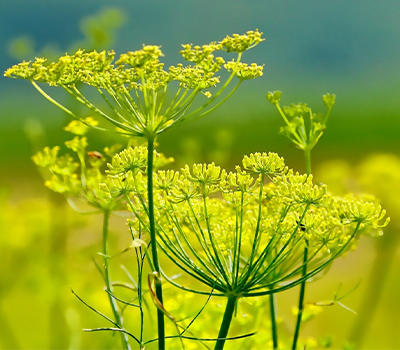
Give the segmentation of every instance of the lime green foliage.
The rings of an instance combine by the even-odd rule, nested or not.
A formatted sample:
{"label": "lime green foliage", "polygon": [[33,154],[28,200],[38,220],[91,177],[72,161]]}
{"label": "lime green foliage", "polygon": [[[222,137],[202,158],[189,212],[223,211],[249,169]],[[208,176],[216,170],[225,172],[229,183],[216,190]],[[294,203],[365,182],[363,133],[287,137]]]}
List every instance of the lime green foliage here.
{"label": "lime green foliage", "polygon": [[[239,62],[243,52],[255,46],[262,41],[260,31],[251,31],[246,34],[227,37],[221,41],[201,46],[183,45],[182,57],[192,65],[179,64],[164,70],[164,64],[159,61],[163,54],[159,46],[144,45],[141,50],[124,53],[116,60],[114,51],[90,52],[79,50],[74,54],[60,57],[57,61],[49,62],[44,58],[38,58],[33,62],[23,62],[8,69],[5,73],[6,77],[29,80],[43,96],[76,119],[80,120],[87,126],[103,129],[92,123],[87,123],[73,112],[51,98],[36,82],[61,87],[93,112],[113,124],[117,129],[106,126],[105,129],[129,135],[142,136],[151,139],[176,123],[207,113],[217,107],[227,99],[243,81],[262,76],[263,67],[256,64],[249,65]],[[81,83],[91,86],[96,90],[108,105],[109,109],[100,108],[89,100],[81,91]],[[217,74],[223,67],[231,73],[220,89],[213,93],[214,88],[220,84],[220,78]],[[211,105],[228,86],[235,76],[238,80],[236,86],[223,98],[217,103]],[[217,52],[224,51],[237,53],[237,59],[227,63],[222,57],[213,55]],[[204,95],[209,99],[194,111],[189,110],[199,93]],[[169,94],[174,97],[167,103],[165,97]]]}
{"label": "lime green foliage", "polygon": [[335,103],[335,95],[327,94],[323,96],[323,101],[327,108],[327,112],[325,115],[313,113],[312,109],[305,104],[299,103],[284,107],[279,106],[282,93],[279,90],[274,92],[269,92],[266,97],[269,102],[276,106],[286,125],[281,128],[281,133],[287,137],[300,149],[309,152],[315,146],[325,130],[330,113]]}

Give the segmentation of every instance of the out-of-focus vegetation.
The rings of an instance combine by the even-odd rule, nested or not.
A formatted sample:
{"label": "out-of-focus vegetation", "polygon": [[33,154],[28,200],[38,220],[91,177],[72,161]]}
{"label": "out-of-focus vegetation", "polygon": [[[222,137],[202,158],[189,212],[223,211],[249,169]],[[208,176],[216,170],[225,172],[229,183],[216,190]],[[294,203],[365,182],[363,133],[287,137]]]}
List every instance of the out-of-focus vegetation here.
{"label": "out-of-focus vegetation", "polygon": [[[321,95],[325,90],[337,94],[337,106],[330,119],[328,129],[315,151],[313,160],[317,180],[328,184],[330,190],[339,194],[349,191],[372,193],[380,199],[392,220],[381,240],[363,239],[358,251],[337,262],[329,272],[329,278],[318,282],[312,287],[306,301],[312,303],[331,298],[341,282],[343,291],[351,290],[363,275],[359,287],[342,301],[359,314],[357,316],[337,305],[322,307],[323,312],[313,317],[321,309],[309,304],[310,318],[301,336],[308,342],[307,348],[321,348],[331,343],[333,348],[362,343],[365,349],[391,349],[400,347],[397,335],[398,297],[400,289],[398,237],[400,230],[399,148],[400,110],[395,98],[398,93],[397,79],[400,69],[386,57],[373,62],[371,56],[345,68],[351,79],[344,80],[340,65],[335,66],[342,56],[347,63],[355,59],[350,55],[372,41],[382,48],[381,34],[389,32],[396,38],[400,29],[388,12],[394,10],[378,11],[372,2],[364,2],[364,14],[369,30],[357,42],[351,34],[362,30],[363,19],[340,38],[345,45],[337,45],[333,29],[323,41],[326,52],[319,46],[313,47],[311,39],[324,34],[310,27],[301,34],[308,35],[306,40],[284,21],[285,14],[295,13],[297,9],[284,6],[279,11],[280,21],[265,31],[267,7],[250,11],[267,38],[266,48],[289,46],[294,41],[311,46],[304,56],[297,55],[270,63],[268,50],[259,62],[266,62],[265,79],[255,90],[243,88],[242,95],[208,117],[171,131],[160,139],[161,151],[175,158],[177,168],[186,163],[212,161],[229,168],[239,163],[244,154],[256,151],[274,151],[285,157],[287,164],[301,171],[305,170],[302,157],[278,132],[281,122],[275,110],[265,102],[265,92],[275,89],[289,90],[288,100],[307,100],[318,106],[309,96]],[[68,119],[22,84],[10,81],[2,91],[0,118],[0,157],[2,164],[0,178],[0,249],[2,256],[0,290],[0,348],[65,348],[78,349],[115,348],[116,335],[83,333],[81,329],[103,325],[101,319],[83,306],[70,292],[70,287],[97,309],[107,310],[108,305],[101,278],[91,260],[100,250],[101,218],[97,216],[83,216],[72,211],[63,199],[48,192],[43,185],[43,179],[30,161],[31,155],[41,146],[60,144],[69,137],[62,129]],[[37,30],[34,37],[20,30],[2,32],[10,56],[3,58],[4,68],[15,63],[14,59],[31,59],[36,55],[58,55],[79,45],[87,48],[108,49],[113,44],[131,49],[146,41],[159,42],[158,36],[161,31],[182,33],[182,28],[171,24],[181,20],[163,22],[154,30],[138,19],[143,16],[139,9],[134,18],[131,6],[121,2],[122,10],[102,10],[92,1],[83,6],[85,17],[77,10],[82,24],[77,23],[61,44],[53,44],[56,34],[50,39]],[[232,333],[241,334],[253,331],[251,319],[268,330],[268,312],[263,299],[241,302],[238,312],[246,316],[246,324],[233,321]],[[209,325],[222,316],[224,306],[215,298],[191,331],[200,336],[208,336],[218,331]],[[179,293],[171,286],[166,291],[167,311],[178,314],[189,305],[201,308],[206,299]],[[281,333],[291,334],[295,317],[292,313],[296,293],[279,296]],[[129,240],[124,219],[113,218],[112,235],[116,251],[123,249]],[[232,347],[260,349],[270,340],[268,332],[261,332],[258,336],[232,343]],[[340,11],[333,6],[331,16],[319,13],[319,20],[329,18],[332,28],[343,26],[348,29],[353,18],[334,16],[334,11]],[[40,121],[44,130],[34,143],[24,128],[32,129],[31,118]],[[101,148],[117,140],[91,131],[94,144]],[[132,264],[133,256],[126,254],[113,261],[114,266]],[[223,9],[215,4],[215,22],[225,27]],[[146,15],[149,23],[154,24],[154,17],[162,18],[154,4],[151,15]],[[203,25],[192,21],[193,30],[186,29],[188,40],[195,40],[191,34]],[[184,40],[179,34],[164,41],[176,45]],[[127,313],[128,327],[135,329],[138,321]],[[304,77],[298,71],[306,68],[315,72],[316,76]],[[284,28],[288,41],[274,39]],[[395,60],[398,54],[394,46],[386,43]],[[325,64],[336,69],[328,75],[324,70]],[[156,332],[149,325],[146,337],[152,337]],[[247,13],[247,6],[238,1],[236,5]],[[198,344],[187,342],[187,348],[197,348]],[[286,71],[291,60],[299,62]],[[233,27],[220,32],[241,31]],[[138,30],[135,21],[142,25],[143,30]],[[264,18],[256,17],[256,12],[264,14]],[[374,29],[383,31],[374,37]],[[69,5],[60,4],[58,11]],[[118,277],[125,278],[122,269]],[[348,7],[350,15],[356,10]],[[306,17],[302,11],[297,17]]]}
{"label": "out-of-focus vegetation", "polygon": [[357,306],[358,316],[350,330],[348,345],[357,348],[367,345],[366,339],[372,330],[378,317],[382,323],[382,315],[378,316],[380,308],[385,302],[385,297],[390,280],[390,273],[399,259],[398,254],[400,238],[399,232],[400,226],[399,194],[400,190],[400,156],[393,154],[372,154],[353,165],[343,160],[333,160],[322,163],[317,171],[320,180],[329,185],[335,193],[345,193],[349,191],[356,193],[367,193],[376,196],[389,212],[393,222],[385,229],[384,236],[374,242],[374,259],[368,276],[365,280],[363,288],[364,292]]}

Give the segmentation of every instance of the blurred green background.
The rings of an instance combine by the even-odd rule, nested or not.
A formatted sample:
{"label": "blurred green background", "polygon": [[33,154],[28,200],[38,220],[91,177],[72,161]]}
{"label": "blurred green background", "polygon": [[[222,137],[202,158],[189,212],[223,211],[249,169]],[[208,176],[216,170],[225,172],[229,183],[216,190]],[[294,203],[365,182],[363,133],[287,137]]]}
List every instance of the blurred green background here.
{"label": "blurred green background", "polygon": [[[313,166],[318,181],[324,181],[338,194],[347,191],[369,192],[379,196],[392,219],[385,236],[379,239],[364,239],[356,252],[335,263],[329,274],[309,287],[308,302],[330,299],[340,283],[348,291],[361,279],[361,285],[343,301],[358,313],[358,317],[337,306],[329,307],[304,327],[303,335],[318,338],[333,335],[333,348],[342,348],[348,339],[363,339],[362,349],[399,349],[400,345],[397,328],[400,288],[398,237],[400,230],[400,108],[399,104],[400,82],[400,1],[328,1],[310,0],[305,2],[257,0],[202,1],[137,1],[117,0],[112,3],[104,0],[59,1],[1,0],[0,5],[0,65],[3,70],[18,62],[40,56],[52,57],[81,48],[92,49],[113,49],[118,53],[141,48],[143,43],[162,46],[166,66],[182,61],[179,52],[181,43],[205,44],[233,33],[241,33],[258,28],[267,40],[244,55],[244,61],[265,64],[263,77],[244,84],[226,104],[202,119],[174,129],[159,138],[160,151],[175,158],[177,168],[188,162],[215,162],[230,169],[240,162],[244,154],[257,151],[273,151],[283,156],[290,167],[304,172],[302,155],[279,132],[281,121],[275,109],[265,99],[266,92],[276,90],[283,91],[282,104],[305,102],[317,112],[323,112],[322,94],[336,93],[337,100],[326,132],[313,152]],[[65,348],[76,349],[115,348],[120,342],[110,334],[89,334],[81,332],[81,328],[100,326],[102,321],[82,306],[70,292],[69,286],[98,307],[108,309],[101,282],[91,261],[99,249],[99,218],[80,216],[69,209],[62,199],[50,194],[43,184],[43,179],[30,160],[31,155],[43,146],[61,144],[70,137],[61,128],[69,121],[63,113],[43,99],[27,82],[2,78],[0,88],[0,254],[0,348],[25,349]],[[282,333],[294,326],[291,308],[297,303],[294,291],[280,296]],[[114,233],[115,249],[123,248],[129,240],[123,221],[116,219]],[[102,147],[117,140],[93,131],[90,135],[93,144]],[[64,103],[69,103],[67,97],[54,91]],[[220,316],[217,300],[211,307]],[[127,256],[122,262],[133,265]],[[135,328],[135,315],[130,325]],[[257,349],[257,344],[245,345]],[[363,301],[368,294],[372,300]]]}

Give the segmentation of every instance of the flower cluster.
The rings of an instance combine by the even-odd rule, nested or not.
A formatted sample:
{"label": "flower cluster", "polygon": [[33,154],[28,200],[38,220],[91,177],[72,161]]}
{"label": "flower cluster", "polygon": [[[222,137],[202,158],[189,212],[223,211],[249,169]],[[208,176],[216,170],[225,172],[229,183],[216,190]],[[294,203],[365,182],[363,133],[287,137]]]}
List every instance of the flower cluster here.
{"label": "flower cluster", "polygon": [[325,115],[313,113],[311,108],[310,108],[305,104],[300,103],[296,104],[292,104],[289,106],[281,107],[279,104],[282,94],[279,90],[274,92],[268,92],[266,96],[267,100],[274,105],[275,105],[284,120],[286,125],[281,128],[281,133],[290,139],[298,148],[309,152],[315,146],[325,130],[327,121],[335,102],[335,95],[327,94],[323,95],[323,101],[327,108],[327,112]]}
{"label": "flower cluster", "polygon": [[117,65],[124,64],[132,67],[138,69],[142,69],[146,71],[151,71],[155,69],[159,64],[159,57],[164,56],[159,46],[143,45],[143,49],[136,51],[132,51],[122,54],[119,59],[116,63]]}
{"label": "flower cluster", "polygon": [[[171,127],[175,123],[199,114],[204,115],[207,111],[212,110],[212,106],[203,112],[228,86],[233,77],[240,78],[236,88],[232,89],[232,94],[242,81],[262,76],[263,67],[254,63],[249,65],[240,62],[242,52],[255,46],[262,41],[262,33],[250,31],[243,35],[235,35],[216,42],[201,46],[190,44],[183,45],[182,56],[190,65],[177,64],[164,71],[164,64],[159,61],[163,54],[159,46],[144,44],[142,49],[121,54],[116,61],[114,51],[88,52],[80,50],[71,55],[67,54],[52,63],[43,58],[37,58],[33,61],[23,62],[8,69],[5,73],[6,77],[29,80],[43,96],[76,119],[83,122],[83,120],[49,96],[36,82],[61,87],[83,105],[118,128],[117,131],[126,134],[151,138]],[[112,113],[101,109],[91,102],[80,90],[81,83],[94,87],[111,108]],[[227,69],[231,74],[226,83],[213,95],[209,89],[217,87],[221,80],[217,73],[223,68]],[[191,113],[188,111],[199,92],[211,99]],[[165,93],[172,82],[177,82],[178,89],[170,104],[166,104]],[[223,51],[239,53],[237,59],[226,63],[222,57],[214,55],[215,51]],[[86,126],[95,126],[89,122]]]}
{"label": "flower cluster", "polygon": [[181,87],[190,89],[195,90],[197,89],[202,90],[210,88],[215,86],[220,83],[219,77],[215,77],[214,72],[209,72],[205,71],[202,67],[196,66],[188,66],[184,67],[182,64],[178,64],[176,67],[172,66],[169,69],[169,73],[173,80],[179,81]]}
{"label": "flower cluster", "polygon": [[250,65],[240,62],[235,62],[234,60],[225,64],[224,66],[227,71],[232,72],[236,75],[235,76],[242,80],[255,79],[253,78],[261,77],[263,74],[263,66],[260,66],[255,63],[253,63]]}
{"label": "flower cluster", "polygon": [[[261,295],[290,288],[319,273],[335,259],[342,255],[355,245],[361,232],[365,233],[380,224],[386,213],[374,204],[348,197],[341,198],[332,196],[324,185],[313,184],[312,176],[302,175],[287,169],[282,158],[273,153],[257,153],[244,157],[242,167],[237,167],[235,172],[228,172],[213,164],[196,164],[191,168],[187,166],[180,171],[159,171],[154,174],[158,243],[167,256],[182,269],[198,280],[221,293],[233,293],[239,297]],[[123,159],[126,166],[109,165],[110,169],[119,169],[113,172],[114,177],[126,178],[126,182],[136,182],[131,188],[143,188],[146,184],[138,185],[144,178],[125,177],[131,170],[131,164],[140,163],[143,148],[129,149],[129,154],[137,160],[127,158],[125,150],[114,158],[119,165]],[[144,192],[133,190],[129,195],[130,209],[146,229],[147,221],[143,218],[145,198]],[[303,257],[302,250],[308,247],[307,276],[302,276]]]}
{"label": "flower cluster", "polygon": [[389,218],[382,224],[380,223],[386,215],[386,211],[382,209],[380,205],[376,205],[375,203],[368,202],[364,202],[363,200],[352,195],[349,195],[342,199],[337,200],[336,207],[337,205],[339,212],[340,210],[342,220],[346,223],[354,223],[361,224],[361,227],[366,227],[364,226],[375,228],[385,227],[389,223]]}
{"label": "flower cluster", "polygon": [[286,173],[287,167],[285,166],[284,159],[280,157],[275,153],[267,153],[269,154],[263,153],[254,153],[249,156],[245,156],[243,160],[243,165],[244,169],[252,173],[257,174],[269,175],[273,176]]}
{"label": "flower cluster", "polygon": [[220,42],[228,52],[243,52],[255,46],[265,39],[261,38],[262,34],[257,30],[255,31],[249,31],[243,35],[234,34],[232,37],[228,36]]}
{"label": "flower cluster", "polygon": [[[36,165],[48,169],[51,175],[44,185],[54,191],[62,194],[69,198],[71,204],[76,199],[93,207],[98,210],[115,210],[119,205],[117,201],[112,198],[109,193],[101,188],[100,184],[105,183],[109,183],[112,181],[102,169],[102,167],[107,160],[107,149],[104,150],[104,155],[97,151],[87,151],[88,145],[85,135],[89,127],[77,121],[73,121],[64,129],[78,135],[71,140],[65,142],[66,146],[74,152],[74,155],[67,154],[59,155],[60,147],[56,146],[52,148],[46,147],[42,151],[31,157]],[[115,145],[111,148],[117,150],[123,146]],[[93,122],[89,117],[85,120],[89,123]]]}
{"label": "flower cluster", "polygon": [[46,83],[53,86],[72,86],[79,82],[89,83],[91,79],[91,74],[99,74],[108,71],[112,66],[110,65],[114,58],[115,54],[113,51],[108,52],[104,51],[98,53],[97,51],[85,52],[79,49],[75,54],[62,56],[55,62],[48,63],[45,58],[36,58],[34,62],[24,62],[10,68],[5,72],[5,76],[8,77],[33,80]]}
{"label": "flower cluster", "polygon": [[[126,174],[131,171],[134,176],[139,172],[144,172],[147,167],[147,160],[148,152],[146,147],[141,146],[139,147],[131,147],[113,156],[111,164],[108,164],[109,170],[109,174],[114,175]],[[162,154],[154,151],[154,161],[153,165],[156,169],[164,166],[173,162],[175,160],[171,157],[167,158]]]}
{"label": "flower cluster", "polygon": [[194,48],[192,44],[188,44],[182,45],[183,49],[179,52],[185,60],[189,62],[192,62],[204,69],[205,72],[216,72],[220,70],[222,66],[225,62],[222,57],[214,57],[213,52],[217,50],[222,50],[222,45],[214,42],[207,45],[200,46],[196,45]]}
{"label": "flower cluster", "polygon": [[330,198],[325,185],[313,185],[313,177],[310,175],[295,173],[295,175],[291,169],[288,174],[284,174],[275,181],[276,187],[274,192],[277,197],[289,205],[297,204],[310,205],[317,205],[322,204],[326,206],[330,204]]}

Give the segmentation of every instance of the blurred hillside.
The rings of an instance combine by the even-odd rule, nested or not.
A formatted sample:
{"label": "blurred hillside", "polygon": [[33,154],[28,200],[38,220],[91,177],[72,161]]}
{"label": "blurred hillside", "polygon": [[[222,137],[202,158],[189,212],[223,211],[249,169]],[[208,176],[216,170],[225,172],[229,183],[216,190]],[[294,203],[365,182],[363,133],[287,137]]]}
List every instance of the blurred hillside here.
{"label": "blurred hillside", "polygon": [[[277,113],[264,99],[266,91],[283,90],[283,103],[304,102],[323,112],[321,95],[328,92],[337,94],[337,102],[326,135],[316,151],[315,158],[323,157],[327,153],[356,157],[372,150],[385,151],[400,149],[398,136],[400,129],[399,108],[396,97],[399,93],[400,25],[396,15],[400,2],[388,0],[383,7],[374,1],[310,1],[296,4],[286,1],[255,1],[250,4],[244,1],[234,0],[226,4],[209,0],[198,2],[178,1],[173,5],[159,1],[114,1],[117,11],[101,14],[108,3],[104,1],[45,1],[33,2],[26,0],[11,1],[5,0],[0,3],[0,39],[5,49],[0,52],[0,65],[3,69],[24,59],[28,60],[41,55],[51,56],[79,48],[115,49],[117,53],[140,48],[143,43],[161,45],[165,55],[163,60],[167,66],[182,61],[179,52],[181,43],[201,44],[220,39],[231,33],[239,33],[256,28],[264,32],[266,41],[246,55],[245,61],[265,64],[264,77],[243,85],[234,98],[213,114],[184,128],[176,129],[163,140],[162,147],[177,156],[185,145],[169,142],[181,134],[197,140],[201,153],[207,153],[206,145],[218,146],[204,138],[214,137],[225,130],[230,134],[233,154],[241,154],[256,150],[275,150],[290,158],[293,150],[285,149],[286,141],[277,135],[280,123]],[[8,161],[28,159],[30,151],[22,129],[26,119],[38,119],[57,141],[60,128],[67,119],[56,108],[43,101],[41,96],[26,82],[3,78],[0,87],[0,124],[2,132],[0,148],[0,156]]]}

